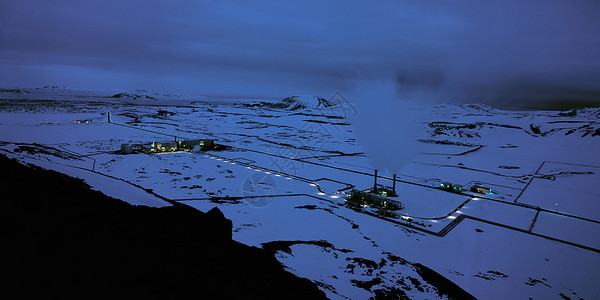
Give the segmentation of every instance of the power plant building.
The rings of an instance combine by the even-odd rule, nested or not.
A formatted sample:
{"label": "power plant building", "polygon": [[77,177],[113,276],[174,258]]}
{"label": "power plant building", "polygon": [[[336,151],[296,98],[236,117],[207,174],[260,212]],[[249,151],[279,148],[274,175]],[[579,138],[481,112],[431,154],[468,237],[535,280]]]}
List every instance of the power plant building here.
{"label": "power plant building", "polygon": [[156,153],[156,149],[153,145],[149,144],[151,145],[141,145],[140,147],[140,151],[143,153],[149,154]]}
{"label": "power plant building", "polygon": [[491,188],[480,186],[482,185],[475,185],[471,187],[470,191],[475,193],[484,194],[491,194]]}
{"label": "power plant building", "polygon": [[148,154],[181,151],[187,150],[190,151],[196,149],[200,151],[207,150],[216,146],[214,139],[196,139],[194,140],[172,141],[155,142],[144,144],[121,144],[121,153],[128,154],[132,153],[135,151]]}
{"label": "power plant building", "polygon": [[129,154],[133,153],[133,145],[131,144],[121,144],[121,152],[125,154]]}
{"label": "power plant building", "polygon": [[173,152],[177,150],[178,148],[178,143],[176,142],[172,142],[168,141],[170,142],[156,142],[152,144],[156,147],[157,152]]}
{"label": "power plant building", "polygon": [[215,144],[213,139],[197,139],[193,140],[189,140],[181,141],[179,144],[180,147],[186,149],[194,149],[195,146],[206,147],[213,147]]}

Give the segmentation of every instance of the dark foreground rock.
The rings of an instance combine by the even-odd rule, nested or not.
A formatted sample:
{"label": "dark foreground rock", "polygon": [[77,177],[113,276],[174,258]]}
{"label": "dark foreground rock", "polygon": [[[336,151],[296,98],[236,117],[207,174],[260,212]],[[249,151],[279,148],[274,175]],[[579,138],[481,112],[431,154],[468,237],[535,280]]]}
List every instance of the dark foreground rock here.
{"label": "dark foreground rock", "polygon": [[451,299],[473,299],[473,300],[477,299],[452,282],[438,273],[423,265],[419,263],[414,264],[414,265],[418,274],[427,282],[432,285],[436,288],[440,296],[444,295]]}
{"label": "dark foreground rock", "polygon": [[181,205],[159,208],[134,206],[92,190],[81,180],[33,166],[25,166],[0,155],[0,186],[2,191],[0,211],[0,235],[2,239],[2,272],[4,293],[14,292],[20,299],[30,295],[41,295],[45,298],[98,298],[130,296],[156,298],[176,298],[180,296],[216,299],[315,299],[326,297],[311,281],[286,272],[278,261],[266,251],[238,243],[231,239],[231,222],[216,208],[206,213]]}

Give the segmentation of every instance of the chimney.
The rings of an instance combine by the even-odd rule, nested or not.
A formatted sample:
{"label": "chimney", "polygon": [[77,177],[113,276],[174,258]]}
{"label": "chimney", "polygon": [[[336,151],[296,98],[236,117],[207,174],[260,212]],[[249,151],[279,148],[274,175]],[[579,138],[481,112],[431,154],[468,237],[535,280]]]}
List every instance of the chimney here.
{"label": "chimney", "polygon": [[110,112],[107,113],[108,123],[111,123],[111,116]]}
{"label": "chimney", "polygon": [[373,193],[377,194],[377,170],[374,170],[374,182]]}
{"label": "chimney", "polygon": [[396,174],[393,174],[393,191],[395,195],[396,193],[395,189],[396,185]]}

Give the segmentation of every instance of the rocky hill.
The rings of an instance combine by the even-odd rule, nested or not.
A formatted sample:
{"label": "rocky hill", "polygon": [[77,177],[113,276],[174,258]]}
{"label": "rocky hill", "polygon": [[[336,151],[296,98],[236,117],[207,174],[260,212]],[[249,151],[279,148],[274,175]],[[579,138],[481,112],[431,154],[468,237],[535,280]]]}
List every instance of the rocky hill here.
{"label": "rocky hill", "polygon": [[157,98],[151,96],[138,94],[124,93],[119,93],[112,95],[111,98],[117,98],[132,99],[136,100],[137,99],[142,99],[147,100],[145,99],[153,100],[157,100]]}
{"label": "rocky hill", "polygon": [[287,97],[279,101],[274,102],[270,102],[262,101],[251,103],[244,103],[240,105],[247,107],[261,107],[275,109],[292,110],[292,111],[296,110],[317,108],[325,108],[333,106],[334,104],[327,100],[321,97],[315,96],[305,95],[300,96],[293,96]]}
{"label": "rocky hill", "polygon": [[33,166],[25,166],[0,154],[2,191],[0,225],[4,251],[3,260],[4,286],[24,297],[29,294],[53,298],[58,297],[99,298],[113,295],[157,298],[187,296],[202,298],[237,299],[245,298],[276,299],[315,299],[326,297],[311,281],[286,272],[278,261],[265,250],[244,245],[232,240],[232,223],[216,208],[205,213],[178,203],[162,208],[134,206],[92,190],[81,180]]}

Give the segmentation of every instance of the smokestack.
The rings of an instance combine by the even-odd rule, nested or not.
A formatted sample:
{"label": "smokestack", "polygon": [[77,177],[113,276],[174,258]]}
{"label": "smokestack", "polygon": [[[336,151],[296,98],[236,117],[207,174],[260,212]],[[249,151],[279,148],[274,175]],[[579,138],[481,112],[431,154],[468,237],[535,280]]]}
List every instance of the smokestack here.
{"label": "smokestack", "polygon": [[374,170],[374,182],[373,193],[377,193],[377,170]]}
{"label": "smokestack", "polygon": [[394,194],[396,194],[395,190],[396,184],[396,174],[393,174],[393,190]]}
{"label": "smokestack", "polygon": [[111,116],[110,112],[107,113],[108,123],[111,123]]}

